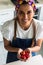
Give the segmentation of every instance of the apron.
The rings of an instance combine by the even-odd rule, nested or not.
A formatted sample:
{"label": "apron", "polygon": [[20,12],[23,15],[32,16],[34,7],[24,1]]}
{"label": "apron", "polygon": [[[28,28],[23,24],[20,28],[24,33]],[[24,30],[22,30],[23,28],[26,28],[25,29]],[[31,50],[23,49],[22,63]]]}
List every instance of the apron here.
{"label": "apron", "polygon": [[[29,47],[31,47],[32,41],[32,39],[26,39],[16,38],[16,40],[13,38],[11,45],[13,47],[20,48],[24,50],[25,49]],[[8,63],[19,60],[17,57],[17,52],[8,52],[7,56],[7,60],[6,63]],[[35,56],[37,54],[34,52],[32,52],[32,56]],[[34,47],[36,44],[36,40],[34,40],[35,42]]]}
{"label": "apron", "polygon": [[[15,25],[14,30],[15,28],[14,32],[15,32],[14,36],[12,40],[11,46],[13,47],[20,48],[24,50],[27,48],[31,47],[33,38],[24,39],[18,38],[14,39],[14,38],[16,35],[16,30],[17,26],[16,19],[14,25]],[[8,63],[19,60],[17,57],[17,52],[8,52],[7,56],[7,60],[6,63]],[[33,34],[34,40],[34,47],[36,44],[35,33],[36,31],[34,21],[33,23],[33,28],[34,34],[33,32],[34,36]],[[34,52],[32,52],[32,56],[35,56],[37,54]]]}

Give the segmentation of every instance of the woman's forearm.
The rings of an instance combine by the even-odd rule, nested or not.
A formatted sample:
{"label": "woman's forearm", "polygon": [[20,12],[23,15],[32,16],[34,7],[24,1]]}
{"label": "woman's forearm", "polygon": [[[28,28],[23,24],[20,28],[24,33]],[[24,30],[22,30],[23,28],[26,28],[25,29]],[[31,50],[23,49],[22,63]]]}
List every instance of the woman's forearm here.
{"label": "woman's forearm", "polygon": [[11,42],[4,38],[3,37],[4,42],[4,46],[7,51],[12,52],[18,52],[19,48],[14,48],[16,47],[11,46]]}
{"label": "woman's forearm", "polygon": [[11,47],[13,46],[5,46],[5,49],[10,52],[18,52],[19,48]]}
{"label": "woman's forearm", "polygon": [[41,47],[43,40],[42,39],[38,39],[36,42],[36,46],[29,48],[27,49],[30,49],[31,52],[36,52],[40,50],[41,48]]}
{"label": "woman's forearm", "polygon": [[32,52],[38,52],[40,50],[40,46],[34,46],[36,47],[27,48]]}

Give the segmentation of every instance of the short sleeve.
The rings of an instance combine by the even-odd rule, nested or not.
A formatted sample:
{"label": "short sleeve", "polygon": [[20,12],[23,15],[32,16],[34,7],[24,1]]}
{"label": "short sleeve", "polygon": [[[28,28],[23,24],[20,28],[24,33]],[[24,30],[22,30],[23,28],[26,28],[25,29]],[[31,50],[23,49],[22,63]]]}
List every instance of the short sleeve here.
{"label": "short sleeve", "polygon": [[36,35],[36,40],[41,39],[43,39],[43,23],[39,22],[41,23],[38,22],[37,24]]}
{"label": "short sleeve", "polygon": [[1,28],[2,36],[9,41],[11,41],[13,36],[13,27],[12,29],[13,26],[11,22],[9,21],[8,21],[2,25],[2,30]]}

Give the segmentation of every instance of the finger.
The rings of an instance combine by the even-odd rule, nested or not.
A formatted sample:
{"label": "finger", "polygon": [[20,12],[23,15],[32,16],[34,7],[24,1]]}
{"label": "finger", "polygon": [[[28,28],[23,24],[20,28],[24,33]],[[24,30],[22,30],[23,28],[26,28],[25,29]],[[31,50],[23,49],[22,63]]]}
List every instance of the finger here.
{"label": "finger", "polygon": [[20,59],[21,55],[20,57],[20,54],[17,54],[17,58]]}
{"label": "finger", "polygon": [[26,62],[26,59],[21,59],[20,57],[20,60]]}

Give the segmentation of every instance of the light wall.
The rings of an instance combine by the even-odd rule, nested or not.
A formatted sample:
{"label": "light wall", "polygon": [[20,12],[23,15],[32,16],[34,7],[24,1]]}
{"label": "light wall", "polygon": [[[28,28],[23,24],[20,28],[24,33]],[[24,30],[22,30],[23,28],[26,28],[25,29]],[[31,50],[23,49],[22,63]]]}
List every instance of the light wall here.
{"label": "light wall", "polygon": [[[9,2],[10,4],[10,0],[0,0],[0,2]],[[43,3],[43,0],[36,0],[39,1],[41,3]]]}
{"label": "light wall", "polygon": [[0,0],[0,4],[10,4],[12,2],[9,0]]}
{"label": "light wall", "polygon": [[40,2],[38,3],[43,3],[43,0],[36,0]]}
{"label": "light wall", "polygon": [[9,0],[0,0],[0,2],[7,2],[11,0]]}

